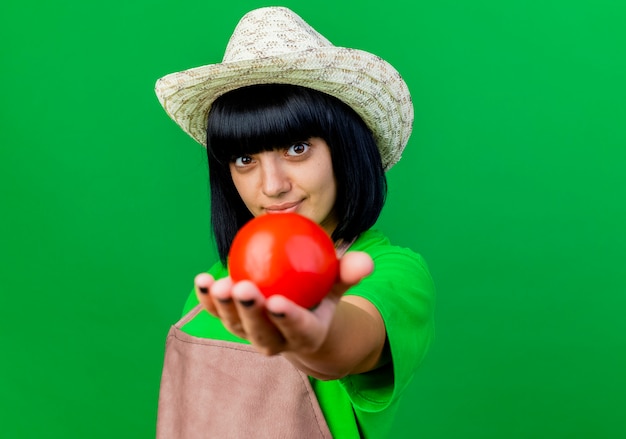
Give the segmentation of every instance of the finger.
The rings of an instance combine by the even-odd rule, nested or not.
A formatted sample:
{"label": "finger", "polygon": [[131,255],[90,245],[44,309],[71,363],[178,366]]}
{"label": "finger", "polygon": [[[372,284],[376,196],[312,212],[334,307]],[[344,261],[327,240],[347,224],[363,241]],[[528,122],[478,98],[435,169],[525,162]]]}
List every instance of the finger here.
{"label": "finger", "polygon": [[266,306],[269,317],[280,332],[285,341],[284,350],[296,350],[302,352],[313,352],[318,348],[326,337],[336,306],[336,300],[324,299],[313,311],[303,308],[283,296],[277,295],[267,299]]}
{"label": "finger", "polygon": [[248,281],[242,281],[235,284],[232,290],[234,302],[240,319],[247,338],[260,353],[267,355],[273,355],[282,351],[284,347],[284,338],[272,321],[268,318],[265,306],[265,299],[258,289],[256,285]]}
{"label": "finger", "polygon": [[374,264],[372,258],[367,253],[355,251],[346,254],[340,261],[340,271],[339,275],[341,282],[348,286],[352,286],[360,282],[365,277],[372,273],[374,268]]}
{"label": "finger", "polygon": [[346,253],[340,260],[338,281],[333,288],[330,295],[328,296],[333,297],[337,300],[351,287],[359,283],[364,278],[372,273],[374,269],[374,264],[372,258],[365,252],[354,251]]}
{"label": "finger", "polygon": [[210,296],[217,315],[220,319],[227,330],[241,338],[246,338],[246,333],[244,329],[232,296],[233,281],[228,277],[215,281],[210,291]]}
{"label": "finger", "polygon": [[201,273],[195,277],[194,282],[195,290],[199,303],[201,303],[208,312],[214,315],[217,315],[213,302],[211,298],[208,294],[214,282],[214,278],[210,275],[206,273]]}

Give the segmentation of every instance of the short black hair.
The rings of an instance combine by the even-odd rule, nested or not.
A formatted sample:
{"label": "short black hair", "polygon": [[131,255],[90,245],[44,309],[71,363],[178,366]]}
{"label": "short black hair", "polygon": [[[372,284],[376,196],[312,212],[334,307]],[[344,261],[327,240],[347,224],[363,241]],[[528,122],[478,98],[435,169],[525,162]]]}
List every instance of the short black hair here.
{"label": "short black hair", "polygon": [[319,91],[304,87],[284,84],[264,84],[244,87],[228,92],[215,100],[208,115],[207,126],[207,147],[211,201],[211,223],[220,259],[225,265],[232,241],[237,232],[252,216],[236,190],[230,172],[230,163],[234,158],[283,147],[314,137],[323,138],[329,146],[337,188],[335,207],[338,225],[332,234],[332,240],[351,240],[374,225],[384,205],[387,192],[387,184],[379,151],[370,129],[351,107],[334,97]]}

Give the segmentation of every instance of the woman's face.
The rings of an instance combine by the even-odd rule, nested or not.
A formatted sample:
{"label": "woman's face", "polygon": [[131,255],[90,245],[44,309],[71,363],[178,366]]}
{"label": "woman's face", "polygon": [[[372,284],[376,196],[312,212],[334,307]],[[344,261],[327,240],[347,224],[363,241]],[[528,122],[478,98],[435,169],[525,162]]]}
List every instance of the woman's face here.
{"label": "woman's face", "polygon": [[336,186],[329,147],[323,139],[315,137],[288,147],[235,158],[230,165],[230,171],[234,184],[244,203],[254,216],[292,212],[298,213],[320,224],[330,236],[338,224],[334,212],[334,206],[336,199]]}

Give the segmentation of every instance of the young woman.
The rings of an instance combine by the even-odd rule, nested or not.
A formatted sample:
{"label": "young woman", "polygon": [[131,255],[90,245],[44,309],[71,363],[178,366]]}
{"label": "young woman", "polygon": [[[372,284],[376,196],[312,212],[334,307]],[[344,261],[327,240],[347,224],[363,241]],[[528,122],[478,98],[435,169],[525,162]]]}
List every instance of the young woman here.
{"label": "young woman", "polygon": [[[183,129],[207,147],[211,192],[212,226],[220,259],[210,270],[195,277],[195,290],[186,302],[183,319],[172,328],[168,338],[159,405],[158,435],[162,437],[333,437],[337,438],[386,437],[400,398],[427,349],[432,336],[434,287],[423,259],[413,251],[390,244],[385,235],[371,229],[382,210],[386,193],[385,171],[398,161],[411,131],[413,111],[406,84],[389,64],[367,52],[335,47],[290,10],[283,8],[262,8],[244,16],[231,37],[223,62],[166,76],[157,83],[157,94],[167,112]],[[234,235],[253,216],[296,212],[317,222],[334,239],[340,259],[340,278],[329,294],[315,310],[305,310],[281,295],[265,298],[251,281],[233,282],[228,275],[227,258]]]}

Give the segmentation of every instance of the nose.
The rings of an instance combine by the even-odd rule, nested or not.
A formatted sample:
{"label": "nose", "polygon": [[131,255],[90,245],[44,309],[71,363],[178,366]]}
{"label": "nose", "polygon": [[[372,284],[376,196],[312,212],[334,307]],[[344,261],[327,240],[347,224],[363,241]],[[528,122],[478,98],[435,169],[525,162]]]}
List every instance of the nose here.
{"label": "nose", "polygon": [[281,164],[280,160],[269,154],[265,157],[265,160],[261,160],[261,180],[262,191],[265,196],[275,198],[289,191],[291,187],[291,181],[288,172]]}

